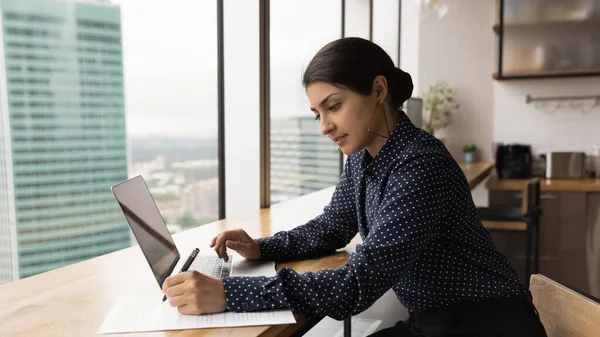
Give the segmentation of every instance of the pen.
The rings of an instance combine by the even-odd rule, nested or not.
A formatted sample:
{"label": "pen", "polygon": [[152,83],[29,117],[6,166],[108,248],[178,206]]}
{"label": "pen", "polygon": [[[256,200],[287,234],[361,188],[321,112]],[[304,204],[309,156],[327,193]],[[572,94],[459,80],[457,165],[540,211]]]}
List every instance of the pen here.
{"label": "pen", "polygon": [[[190,255],[182,267],[179,273],[181,273],[187,271],[191,264],[198,254],[199,253],[199,249],[197,248],[195,248]],[[166,293],[163,297],[162,302],[166,301],[167,298]]]}

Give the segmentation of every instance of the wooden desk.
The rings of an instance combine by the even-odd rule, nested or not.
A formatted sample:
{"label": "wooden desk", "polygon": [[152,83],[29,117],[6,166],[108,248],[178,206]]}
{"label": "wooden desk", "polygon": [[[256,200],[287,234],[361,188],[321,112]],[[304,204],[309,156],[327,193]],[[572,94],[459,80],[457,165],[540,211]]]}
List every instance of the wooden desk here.
{"label": "wooden desk", "polygon": [[[96,258],[0,286],[0,336],[5,337],[96,336],[96,332],[119,296],[135,293],[157,291],[158,287],[139,247],[132,247]],[[258,210],[244,216],[227,219],[182,232],[174,235],[175,242],[182,254],[186,254],[196,246],[206,251],[212,237],[225,230],[243,227],[252,237],[264,237],[302,224],[318,215],[329,201],[333,192],[333,187],[318,192],[275,205],[268,209]],[[304,325],[309,320],[296,315],[298,324],[286,325],[174,331],[145,333],[144,336],[225,336],[232,337],[289,335]],[[349,246],[335,255],[317,259],[283,263],[277,265],[277,269],[288,266],[300,273],[342,266],[347,260],[348,253],[359,239],[358,235]],[[464,166],[470,183],[480,180],[487,165]],[[134,337],[141,334],[127,334]]]}

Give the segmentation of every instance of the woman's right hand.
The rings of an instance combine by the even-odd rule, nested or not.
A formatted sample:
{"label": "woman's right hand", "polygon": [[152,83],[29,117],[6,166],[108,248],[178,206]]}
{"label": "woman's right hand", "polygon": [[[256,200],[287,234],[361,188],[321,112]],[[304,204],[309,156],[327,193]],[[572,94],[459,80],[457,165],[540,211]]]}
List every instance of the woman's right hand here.
{"label": "woman's right hand", "polygon": [[211,242],[210,247],[213,247],[218,256],[228,262],[227,248],[233,249],[235,251],[245,258],[251,260],[258,260],[261,256],[260,248],[257,241],[253,239],[242,229],[231,230],[226,231],[216,236]]}

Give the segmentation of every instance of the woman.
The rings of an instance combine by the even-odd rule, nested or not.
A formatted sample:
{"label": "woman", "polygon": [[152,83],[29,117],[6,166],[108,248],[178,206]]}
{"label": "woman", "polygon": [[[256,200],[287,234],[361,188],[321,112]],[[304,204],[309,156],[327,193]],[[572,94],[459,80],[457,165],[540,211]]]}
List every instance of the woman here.
{"label": "woman", "polygon": [[194,272],[182,273],[166,280],[164,290],[171,304],[183,313],[198,314],[228,310],[245,311],[287,307],[304,316],[329,316],[340,320],[364,311],[388,290],[393,289],[401,302],[410,310],[409,322],[399,322],[395,327],[377,332],[374,336],[546,336],[528,292],[518,280],[514,269],[495,248],[488,232],[478,218],[466,178],[441,142],[413,125],[400,108],[412,94],[413,86],[410,76],[394,66],[388,55],[374,43],[358,38],[346,38],[329,43],[316,54],[304,74],[303,81],[315,117],[320,123],[322,133],[336,143],[341,151],[349,156],[331,201],[322,214],[304,225],[287,232],[280,232],[271,237],[253,240],[242,229],[225,232],[214,238],[211,245],[220,257],[227,259],[226,248],[232,249],[248,259],[281,260],[310,258],[330,253],[347,245],[358,231],[363,239],[345,265],[337,269],[300,274],[289,268],[283,268],[273,277],[231,277],[219,280]]}

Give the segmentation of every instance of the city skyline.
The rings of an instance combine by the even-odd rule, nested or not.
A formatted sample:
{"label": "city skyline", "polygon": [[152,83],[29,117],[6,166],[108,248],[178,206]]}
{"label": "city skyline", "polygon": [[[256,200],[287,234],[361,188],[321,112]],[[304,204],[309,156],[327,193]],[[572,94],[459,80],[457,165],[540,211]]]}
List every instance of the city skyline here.
{"label": "city skyline", "polygon": [[[0,145],[0,250],[0,283],[42,272],[129,246],[135,241],[110,191],[111,186],[139,174],[143,175],[170,230],[191,227],[217,220],[219,202],[216,67],[216,5],[185,0],[186,13],[165,11],[164,1],[22,0],[0,0],[3,28],[1,44],[7,85],[0,123],[3,136]],[[339,154],[332,143],[319,133],[319,124],[312,116],[298,69],[309,61],[319,42],[304,36],[294,48],[272,48],[272,89],[272,135],[291,132],[299,136],[294,139],[273,137],[273,203],[334,184],[339,174]],[[329,22],[332,37],[338,34],[338,21]],[[24,147],[28,154],[21,158],[14,146]],[[284,177],[277,171],[282,168],[292,175]],[[301,165],[299,159],[308,155],[312,158]],[[284,15],[274,18],[279,23],[286,23]],[[181,5],[185,1],[173,1],[171,9]],[[315,150],[324,150],[319,156],[313,156]],[[178,23],[165,24],[176,17]],[[158,26],[156,18],[165,18]],[[77,254],[87,248],[87,255]]]}
{"label": "city skyline", "polygon": [[106,187],[127,179],[127,157],[119,6],[94,2],[78,2],[72,3],[41,1],[1,0],[3,53],[2,71],[6,73],[2,96],[7,98],[0,108],[0,117],[8,137],[4,137],[2,150],[3,164],[1,168],[4,188],[0,201],[7,212],[3,219],[2,241],[11,243],[0,251],[0,283],[44,272],[130,246],[129,228]]}

